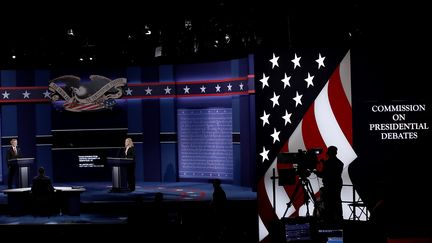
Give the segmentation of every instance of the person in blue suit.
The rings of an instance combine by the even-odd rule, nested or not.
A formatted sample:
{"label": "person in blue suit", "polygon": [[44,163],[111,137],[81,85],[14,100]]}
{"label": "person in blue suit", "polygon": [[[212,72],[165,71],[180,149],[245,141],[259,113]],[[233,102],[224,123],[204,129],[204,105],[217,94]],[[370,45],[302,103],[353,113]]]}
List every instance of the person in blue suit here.
{"label": "person in blue suit", "polygon": [[15,177],[18,171],[18,165],[16,164],[11,163],[12,158],[13,159],[20,158],[21,156],[21,152],[19,147],[18,146],[18,141],[15,137],[14,139],[11,139],[10,142],[11,146],[10,147],[7,151],[6,160],[7,158],[8,172],[8,187],[10,190],[13,186],[14,177]]}

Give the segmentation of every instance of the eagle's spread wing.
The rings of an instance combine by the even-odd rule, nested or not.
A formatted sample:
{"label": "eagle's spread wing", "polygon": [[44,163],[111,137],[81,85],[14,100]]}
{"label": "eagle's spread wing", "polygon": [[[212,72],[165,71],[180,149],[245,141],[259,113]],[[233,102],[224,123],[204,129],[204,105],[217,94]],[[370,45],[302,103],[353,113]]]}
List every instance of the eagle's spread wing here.
{"label": "eagle's spread wing", "polygon": [[65,76],[61,76],[49,81],[50,83],[53,82],[59,82],[59,81],[64,83],[69,87],[73,87],[78,88],[80,85],[80,78],[76,76],[70,75],[63,75]]}

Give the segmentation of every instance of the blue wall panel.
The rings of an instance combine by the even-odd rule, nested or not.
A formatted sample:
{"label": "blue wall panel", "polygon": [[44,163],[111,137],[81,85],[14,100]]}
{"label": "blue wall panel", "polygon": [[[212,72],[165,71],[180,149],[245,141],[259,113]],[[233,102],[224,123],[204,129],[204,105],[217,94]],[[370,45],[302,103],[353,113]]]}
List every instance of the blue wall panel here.
{"label": "blue wall panel", "polygon": [[134,84],[141,83],[142,76],[141,78],[142,71],[141,68],[137,67],[130,67],[126,69],[127,80],[127,84]]}
{"label": "blue wall panel", "polygon": [[242,167],[241,181],[240,185],[246,186],[246,185],[250,186],[252,183],[256,183],[252,179],[251,173],[252,167],[256,167],[255,164],[255,158],[254,154],[250,154],[251,149],[255,150],[255,142],[251,141],[254,131],[251,130],[251,125],[249,122],[251,118],[255,122],[255,113],[250,111],[249,106],[250,104],[248,96],[240,96],[240,107],[239,112],[241,119],[240,123],[242,124],[240,130],[241,137],[240,138],[240,147],[241,151],[246,151],[241,154],[241,169]]}
{"label": "blue wall panel", "polygon": [[234,175],[234,179],[233,184],[238,185],[242,184],[241,183],[242,176],[243,173],[241,164],[242,160],[241,152],[241,148],[240,144],[233,144],[233,163]]}
{"label": "blue wall panel", "polygon": [[177,158],[177,144],[175,143],[164,143],[166,144],[161,144],[161,151],[163,151],[161,154],[162,177],[162,181],[167,182],[175,182],[177,179],[177,168],[176,164]]}
{"label": "blue wall panel", "polygon": [[[231,131],[235,134],[241,134],[240,130],[241,125],[240,120],[241,122],[240,111],[240,96],[235,96],[233,97],[232,98],[232,113],[233,131]],[[233,149],[234,149],[233,153],[233,157],[234,179],[234,184],[239,185],[242,175],[242,169],[240,165],[241,161],[242,161],[239,144],[234,144]]]}
{"label": "blue wall panel", "polygon": [[1,71],[0,72],[0,77],[1,85],[2,87],[9,86],[16,86],[16,71],[14,70],[3,70]]}
{"label": "blue wall panel", "polygon": [[12,137],[16,137],[18,134],[18,127],[17,106],[15,105],[2,105],[1,107],[1,111],[2,117],[1,122],[2,130],[1,128],[2,134],[2,138],[7,138],[2,140],[7,141],[5,144],[2,144],[2,168],[3,182],[7,181],[6,180],[8,171],[7,166],[6,159],[5,161],[6,155],[6,150],[9,145],[9,141]]}
{"label": "blue wall panel", "polygon": [[[176,181],[177,177],[176,163],[177,159],[177,143],[174,141],[161,141],[161,172],[162,180],[168,182],[172,182]],[[169,98],[165,99],[160,99],[160,133],[170,133],[175,134],[177,129],[176,128],[176,100],[173,98]],[[163,65],[159,67],[159,82],[170,82],[174,81],[174,69],[172,65]]]}
{"label": "blue wall panel", "polygon": [[1,106],[2,112],[1,111],[2,116],[2,120],[1,118],[2,126],[2,137],[15,136],[17,136],[18,132],[18,118],[17,114],[18,108],[17,110],[17,105],[3,105]]}
{"label": "blue wall panel", "polygon": [[144,181],[161,181],[161,159],[160,136],[160,107],[158,99],[153,99],[149,100],[142,100],[143,108],[143,141],[144,175]]}
{"label": "blue wall panel", "polygon": [[[45,172],[48,177],[54,178],[53,173],[53,163],[51,153],[51,145],[38,145],[36,149],[36,163],[35,167],[37,168],[41,166],[45,167]],[[55,181],[52,182],[55,183]]]}
{"label": "blue wall panel", "polygon": [[135,172],[136,180],[137,182],[144,181],[144,168],[143,161],[144,163],[143,154],[143,143],[141,142],[137,142],[139,143],[134,143],[135,148],[136,158],[135,156],[136,162]]}
{"label": "blue wall panel", "polygon": [[[35,105],[36,113],[36,134],[39,135],[46,135],[51,134],[51,103],[46,103],[48,104],[37,104]],[[50,79],[50,72],[47,70],[36,70],[34,74],[35,84],[37,86],[47,86]]]}
{"label": "blue wall panel", "polygon": [[[128,130],[128,135],[142,135],[143,124],[142,115],[142,103],[141,99],[128,99],[127,102]],[[144,181],[144,176],[143,155],[142,142],[133,141],[135,145],[136,151],[136,168],[135,172],[137,181]],[[141,78],[142,72],[141,68],[137,67],[132,67],[127,69],[127,84],[134,84],[141,83]]]}

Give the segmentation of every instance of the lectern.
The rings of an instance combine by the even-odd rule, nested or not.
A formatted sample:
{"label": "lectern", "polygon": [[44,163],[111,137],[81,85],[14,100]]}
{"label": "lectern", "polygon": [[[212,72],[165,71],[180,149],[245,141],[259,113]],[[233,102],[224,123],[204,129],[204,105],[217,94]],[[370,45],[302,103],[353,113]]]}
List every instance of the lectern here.
{"label": "lectern", "polygon": [[18,175],[17,188],[20,188],[29,187],[29,177],[30,167],[33,163],[34,162],[34,158],[17,158],[9,160],[9,164],[12,165],[16,165],[18,168]]}
{"label": "lectern", "polygon": [[112,166],[112,191],[115,192],[128,191],[127,182],[127,167],[134,162],[132,158],[118,158],[108,157],[107,159],[107,163]]}

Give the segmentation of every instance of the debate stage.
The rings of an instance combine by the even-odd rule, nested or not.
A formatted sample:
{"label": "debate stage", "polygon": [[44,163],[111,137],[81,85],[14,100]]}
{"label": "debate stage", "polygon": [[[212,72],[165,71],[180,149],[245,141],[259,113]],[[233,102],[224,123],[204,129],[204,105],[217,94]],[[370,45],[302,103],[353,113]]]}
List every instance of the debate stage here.
{"label": "debate stage", "polygon": [[[85,191],[80,194],[80,215],[73,216],[64,214],[52,215],[48,217],[34,216],[28,213],[24,213],[20,215],[11,215],[9,212],[7,194],[1,193],[0,197],[0,234],[26,237],[28,232],[42,234],[46,233],[52,236],[75,238],[81,238],[83,234],[76,234],[77,231],[94,235],[99,235],[100,239],[106,239],[111,240],[121,235],[129,237],[136,236],[146,239],[155,238],[154,232],[157,228],[171,233],[162,235],[165,239],[172,238],[195,242],[208,242],[208,238],[213,238],[213,231],[215,219],[210,207],[212,197],[213,187],[211,183],[184,182],[163,183],[159,182],[138,182],[134,192],[110,192],[112,182],[81,182],[79,183],[54,183],[55,187],[69,186],[78,187],[84,187]],[[257,237],[257,206],[256,193],[251,188],[236,186],[228,184],[221,184],[227,195],[228,203],[223,224],[226,231],[230,237],[249,242]],[[155,211],[155,195],[159,192],[163,193],[163,206],[166,211],[167,217],[166,223],[162,226],[156,226],[152,217]],[[136,225],[142,229],[138,230],[130,225]],[[6,189],[5,185],[0,186],[1,191]],[[114,231],[117,234],[111,235]]]}
{"label": "debate stage", "polygon": [[[108,205],[115,204],[119,206],[124,206],[126,210],[127,206],[138,201],[145,203],[154,201],[156,193],[162,193],[164,203],[171,204],[189,202],[199,202],[210,203],[212,198],[213,188],[212,183],[184,182],[172,182],[168,183],[158,182],[145,182],[137,183],[135,192],[111,192],[112,182],[81,182],[77,183],[71,182],[67,183],[54,183],[54,187],[81,187],[86,190],[81,194],[81,209],[82,213],[92,213],[91,209],[95,210],[95,212],[99,211],[97,205]],[[242,187],[229,184],[221,184],[225,192],[229,201],[256,201],[256,193],[250,187]],[[5,208],[7,205],[7,195],[3,192],[0,196],[1,217],[3,217],[8,214]],[[0,185],[2,191],[8,188],[4,185]],[[122,211],[120,207],[118,212]]]}
{"label": "debate stage", "polygon": [[[19,239],[32,238],[36,235],[43,235],[45,242],[57,242],[62,239],[75,240],[98,239],[98,241],[120,241],[140,239],[144,242],[258,242],[258,229],[256,193],[251,188],[222,184],[229,202],[225,212],[220,215],[215,215],[210,208],[213,188],[211,183],[182,182],[171,183],[151,182],[143,182],[137,183],[135,192],[110,192],[111,182],[54,183],[55,187],[70,186],[83,186],[86,190],[81,195],[80,215],[73,216],[64,214],[54,215],[47,217],[35,216],[28,214],[13,216],[8,213],[7,194],[0,194],[0,235],[4,237],[9,236]],[[400,239],[415,239],[421,242],[430,242],[431,226],[423,227],[414,222],[408,224],[413,226],[386,230],[381,229],[371,222],[365,221],[347,221],[343,223],[342,231],[344,242],[374,242],[385,243]],[[158,207],[155,207],[155,195],[159,192],[164,194],[163,207],[166,213],[166,222],[162,224],[155,217]],[[327,242],[323,240],[305,241],[306,242]],[[320,237],[327,234],[325,228]],[[0,189],[7,189],[3,184]]]}

